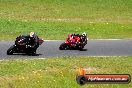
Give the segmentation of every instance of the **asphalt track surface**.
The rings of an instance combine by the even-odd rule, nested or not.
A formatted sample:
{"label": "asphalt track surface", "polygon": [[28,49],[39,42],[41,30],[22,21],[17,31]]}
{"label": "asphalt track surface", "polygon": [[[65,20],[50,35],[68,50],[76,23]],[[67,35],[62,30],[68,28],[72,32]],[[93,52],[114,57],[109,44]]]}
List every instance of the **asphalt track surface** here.
{"label": "asphalt track surface", "polygon": [[7,50],[10,46],[14,44],[14,42],[12,41],[0,41],[0,59],[5,59],[16,58],[14,59],[21,58],[45,58],[50,57],[67,56],[131,56],[132,54],[132,40],[128,40],[130,39],[126,40],[89,40],[87,45],[85,47],[83,51],[75,50],[60,50],[58,49],[61,43],[65,42],[60,40],[56,41],[45,41],[37,50],[37,55],[35,56],[29,56],[22,54],[8,55],[6,54]]}

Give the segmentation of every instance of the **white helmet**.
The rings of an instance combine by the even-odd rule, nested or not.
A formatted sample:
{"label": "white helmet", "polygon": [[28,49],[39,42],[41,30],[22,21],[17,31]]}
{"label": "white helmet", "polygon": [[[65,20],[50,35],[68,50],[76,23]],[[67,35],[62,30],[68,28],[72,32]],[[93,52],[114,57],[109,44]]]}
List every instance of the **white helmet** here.
{"label": "white helmet", "polygon": [[30,37],[35,37],[37,35],[33,32],[30,32]]}
{"label": "white helmet", "polygon": [[87,35],[85,32],[81,34],[84,36],[88,36]]}

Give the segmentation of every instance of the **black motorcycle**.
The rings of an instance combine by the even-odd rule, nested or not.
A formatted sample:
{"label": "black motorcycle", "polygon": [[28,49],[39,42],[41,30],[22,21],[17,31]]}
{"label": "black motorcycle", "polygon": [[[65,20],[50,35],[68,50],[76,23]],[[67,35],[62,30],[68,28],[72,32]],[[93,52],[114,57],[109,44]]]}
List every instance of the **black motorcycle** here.
{"label": "black motorcycle", "polygon": [[32,46],[28,44],[29,42],[28,38],[25,36],[21,36],[17,37],[14,45],[10,47],[7,51],[7,55],[11,55],[15,53],[24,53],[28,55],[35,55],[36,53],[36,51],[39,46],[40,45],[44,42],[43,39],[37,38],[36,43],[38,43],[34,46]]}

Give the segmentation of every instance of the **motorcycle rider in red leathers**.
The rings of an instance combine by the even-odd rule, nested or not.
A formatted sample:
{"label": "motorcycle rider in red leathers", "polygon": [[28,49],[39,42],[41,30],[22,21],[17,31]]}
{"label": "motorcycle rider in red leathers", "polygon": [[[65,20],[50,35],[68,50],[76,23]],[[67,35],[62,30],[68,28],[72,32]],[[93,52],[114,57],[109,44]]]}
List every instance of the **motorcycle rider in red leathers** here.
{"label": "motorcycle rider in red leathers", "polygon": [[69,34],[68,37],[67,37],[65,42],[61,44],[59,48],[60,50],[73,49],[77,49],[82,50],[87,43],[88,37],[87,39],[87,34],[85,32],[81,34]]}
{"label": "motorcycle rider in red leathers", "polygon": [[80,37],[74,34],[69,34],[67,40],[66,38],[66,43],[70,43],[72,46],[72,44],[76,44],[80,41]]}

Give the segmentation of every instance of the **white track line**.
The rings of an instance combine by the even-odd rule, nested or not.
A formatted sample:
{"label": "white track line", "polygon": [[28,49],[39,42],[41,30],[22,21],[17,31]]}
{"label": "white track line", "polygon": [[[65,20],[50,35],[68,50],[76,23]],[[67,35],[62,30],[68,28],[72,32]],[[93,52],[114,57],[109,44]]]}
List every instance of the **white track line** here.
{"label": "white track line", "polygon": [[86,56],[89,57],[128,57],[126,56]]}
{"label": "white track line", "polygon": [[[92,40],[111,40],[109,41],[114,40],[132,40],[132,39],[90,39],[87,41]],[[43,40],[46,41],[66,41],[64,40]]]}
{"label": "white track line", "polygon": [[64,40],[43,40],[46,41],[66,41]]}
{"label": "white track line", "polygon": [[127,39],[89,39],[92,40],[129,40]]}
{"label": "white track line", "polygon": [[[132,40],[132,39],[90,39],[87,41],[92,40]],[[64,40],[43,40],[46,41],[66,41]],[[7,40],[5,40],[0,40],[0,42],[3,42]],[[13,41],[15,40],[10,40]]]}
{"label": "white track line", "polygon": [[16,58],[12,59],[1,59],[0,62],[5,61],[11,61],[9,60],[18,61],[25,61],[29,60],[27,61],[31,60],[35,60],[36,59],[36,60],[40,59],[43,60],[47,58],[43,57],[45,58],[37,58],[36,56],[36,58],[32,58],[28,59],[30,58],[26,59],[14,59]]}

